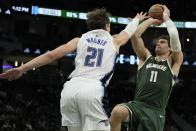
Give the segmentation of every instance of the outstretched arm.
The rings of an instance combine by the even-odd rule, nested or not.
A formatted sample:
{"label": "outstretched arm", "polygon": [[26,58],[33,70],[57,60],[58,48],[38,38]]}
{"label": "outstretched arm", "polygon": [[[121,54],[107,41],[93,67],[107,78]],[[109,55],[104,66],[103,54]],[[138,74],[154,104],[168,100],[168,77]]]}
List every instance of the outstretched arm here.
{"label": "outstretched arm", "polygon": [[169,33],[170,39],[170,45],[172,53],[171,54],[171,64],[172,62],[171,66],[172,70],[176,76],[179,74],[180,67],[183,61],[183,54],[181,50],[181,43],[180,43],[178,31],[175,25],[171,19],[170,18],[170,13],[169,9],[165,6],[163,6],[164,10],[163,15],[163,19],[166,25],[168,33]]}
{"label": "outstretched arm", "polygon": [[135,34],[131,37],[131,41],[134,51],[138,57],[139,57],[141,61],[145,61],[146,59],[150,54],[149,50],[145,47],[142,37],[141,37],[142,35],[147,29],[148,28],[153,24],[157,23],[155,24],[157,24],[161,21],[151,18],[150,18],[146,20],[141,23],[138,27]]}
{"label": "outstretched arm", "polygon": [[75,38],[73,39],[66,44],[62,45],[51,51],[45,54],[39,56],[32,60],[28,62],[22,66],[20,68],[25,72],[31,69],[39,67],[47,64],[50,63],[55,60],[64,56],[64,55],[73,51],[76,49],[78,41],[79,41],[79,38]]}
{"label": "outstretched arm", "polygon": [[146,16],[146,13],[143,14],[143,12],[139,13],[138,12],[134,19],[132,19],[132,22],[131,22],[126,26],[124,30],[120,32],[120,33],[113,36],[114,40],[114,42],[117,48],[118,48],[123,45],[126,44],[126,43],[135,32],[139,24],[139,21],[143,20]]}
{"label": "outstretched arm", "polygon": [[13,80],[17,79],[21,77],[23,73],[34,68],[37,68],[52,62],[53,61],[64,56],[67,53],[69,53],[75,50],[76,50],[78,41],[79,41],[79,38],[74,38],[66,44],[63,45],[51,51],[37,57],[17,68],[14,68],[7,71],[1,74],[0,75],[0,79],[4,79]]}

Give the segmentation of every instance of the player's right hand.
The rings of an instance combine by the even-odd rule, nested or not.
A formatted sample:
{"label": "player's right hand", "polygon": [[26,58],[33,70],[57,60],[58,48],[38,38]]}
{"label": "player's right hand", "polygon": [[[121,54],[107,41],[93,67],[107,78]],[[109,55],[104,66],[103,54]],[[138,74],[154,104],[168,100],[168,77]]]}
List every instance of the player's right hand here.
{"label": "player's right hand", "polygon": [[9,81],[15,80],[21,77],[23,73],[21,69],[22,68],[15,68],[8,70],[1,74],[0,75],[0,79],[7,79]]}

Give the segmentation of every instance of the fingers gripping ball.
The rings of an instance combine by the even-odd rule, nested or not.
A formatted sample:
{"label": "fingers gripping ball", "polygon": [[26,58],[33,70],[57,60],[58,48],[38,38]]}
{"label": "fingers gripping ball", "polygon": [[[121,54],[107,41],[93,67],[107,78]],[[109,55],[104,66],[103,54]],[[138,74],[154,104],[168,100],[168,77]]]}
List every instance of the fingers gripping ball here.
{"label": "fingers gripping ball", "polygon": [[163,14],[164,9],[161,4],[156,4],[152,5],[148,11],[148,16],[150,16],[156,19],[162,20]]}

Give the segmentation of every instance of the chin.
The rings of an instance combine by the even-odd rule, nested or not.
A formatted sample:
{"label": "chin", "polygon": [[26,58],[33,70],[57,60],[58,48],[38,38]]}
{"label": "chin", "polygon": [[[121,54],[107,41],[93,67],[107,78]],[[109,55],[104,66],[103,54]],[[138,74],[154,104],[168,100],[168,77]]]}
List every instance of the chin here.
{"label": "chin", "polygon": [[157,53],[161,51],[159,49],[155,49],[155,53],[156,51]]}
{"label": "chin", "polygon": [[163,53],[159,50],[155,50],[155,54],[157,55],[161,55]]}

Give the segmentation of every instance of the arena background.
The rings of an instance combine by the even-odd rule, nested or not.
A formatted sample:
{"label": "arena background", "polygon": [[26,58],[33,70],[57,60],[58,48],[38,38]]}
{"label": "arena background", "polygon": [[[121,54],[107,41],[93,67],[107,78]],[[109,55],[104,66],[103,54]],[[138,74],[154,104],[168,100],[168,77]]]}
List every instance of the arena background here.
{"label": "arena background", "polygon": [[[167,117],[164,131],[196,131],[196,52],[196,9],[194,0],[150,0],[61,0],[0,0],[0,73],[13,67],[17,67],[33,58],[50,50],[66,42],[74,37],[78,36],[87,31],[86,27],[84,14],[93,9],[104,7],[112,14],[111,34],[115,34],[122,30],[125,26],[124,18],[133,17],[137,12],[144,11],[148,11],[151,5],[158,3],[164,4],[168,6],[171,12],[171,17],[176,23],[178,28],[184,54],[184,61],[179,76],[178,82],[175,86],[170,99],[167,110]],[[10,82],[4,80],[0,80],[0,131],[59,131],[60,123],[61,118],[59,108],[60,92],[67,77],[74,68],[74,53],[67,55],[61,59],[41,68],[30,71],[18,80]],[[120,49],[120,54],[117,60],[116,70],[108,88],[110,102],[109,106],[110,112],[114,106],[119,103],[128,101],[132,99],[134,94],[137,65],[137,58],[132,49],[130,40],[125,46]],[[143,37],[145,39],[147,47],[153,50],[152,39],[162,33],[166,33],[166,28],[164,27],[150,28]]]}

